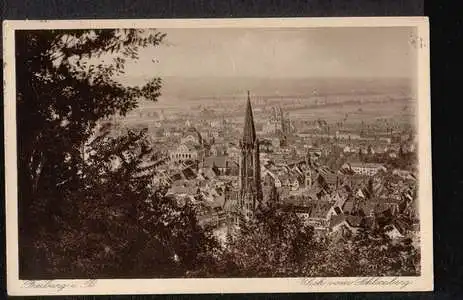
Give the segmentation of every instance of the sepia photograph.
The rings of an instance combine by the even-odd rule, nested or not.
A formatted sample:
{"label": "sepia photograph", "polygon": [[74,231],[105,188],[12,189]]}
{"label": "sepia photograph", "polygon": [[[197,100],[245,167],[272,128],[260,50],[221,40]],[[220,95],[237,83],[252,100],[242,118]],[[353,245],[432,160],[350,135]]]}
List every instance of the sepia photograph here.
{"label": "sepia photograph", "polygon": [[[426,18],[371,18],[303,19],[253,20],[35,21],[8,21],[4,22],[6,186],[8,261],[8,285],[17,294],[63,294],[126,292],[176,293],[193,292],[247,292],[286,291],[295,284],[294,291],[432,290],[432,241],[429,70],[428,23]],[[145,283],[143,288],[128,285],[133,278]]]}

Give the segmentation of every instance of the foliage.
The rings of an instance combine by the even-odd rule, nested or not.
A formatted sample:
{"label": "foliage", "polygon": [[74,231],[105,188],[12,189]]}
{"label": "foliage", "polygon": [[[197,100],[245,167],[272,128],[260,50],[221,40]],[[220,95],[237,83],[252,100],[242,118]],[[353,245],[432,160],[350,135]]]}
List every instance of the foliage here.
{"label": "foliage", "polygon": [[318,263],[313,264],[306,266],[307,272],[315,276],[411,276],[415,276],[419,275],[420,269],[420,253],[411,243],[409,239],[402,241],[393,241],[381,231],[375,231],[364,228],[350,238],[332,239],[325,243],[321,251],[318,255]]}
{"label": "foliage", "polygon": [[197,277],[309,277],[372,276],[415,276],[420,274],[420,253],[411,243],[409,239],[401,241],[393,241],[381,231],[363,228],[356,235],[344,236],[337,238],[335,234],[327,238],[317,238],[312,227],[304,225],[295,214],[288,214],[273,208],[267,208],[262,210],[252,219],[247,223],[242,224],[241,229],[233,234],[229,234],[227,241],[223,248],[217,252],[214,260],[200,271],[190,275]]}
{"label": "foliage", "polygon": [[229,237],[228,241],[216,263],[219,265],[215,270],[227,270],[222,274],[214,274],[214,276],[259,277],[282,277],[291,276],[300,272],[300,266],[302,262],[310,260],[311,258],[309,249],[312,249],[314,244],[312,227],[305,226],[295,214],[288,214],[274,207],[261,207],[254,217],[247,222],[243,222],[239,231]]}
{"label": "foliage", "polygon": [[146,166],[155,152],[151,149],[144,132],[129,131],[117,137],[112,137],[104,120],[116,114],[123,115],[135,108],[140,97],[155,101],[160,94],[161,80],[156,77],[141,87],[126,87],[115,79],[123,75],[125,63],[138,58],[138,50],[143,47],[160,45],[165,35],[155,30],[70,30],[18,31],[16,35],[16,49],[19,189],[20,261],[20,276],[28,278],[51,278],[62,277],[83,278],[133,276],[179,276],[200,262],[200,253],[211,238],[197,225],[194,213],[188,206],[180,207],[171,199],[153,189],[150,185],[154,170]]}

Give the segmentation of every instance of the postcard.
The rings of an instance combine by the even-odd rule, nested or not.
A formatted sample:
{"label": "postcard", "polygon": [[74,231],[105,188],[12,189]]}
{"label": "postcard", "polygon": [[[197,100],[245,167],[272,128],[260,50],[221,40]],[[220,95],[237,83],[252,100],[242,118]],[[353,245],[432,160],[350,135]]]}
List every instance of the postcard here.
{"label": "postcard", "polygon": [[13,21],[4,21],[4,86],[6,174],[7,284],[9,295],[141,294],[354,292],[431,291],[433,287],[429,34],[427,17],[374,17],[368,18],[318,18]]}

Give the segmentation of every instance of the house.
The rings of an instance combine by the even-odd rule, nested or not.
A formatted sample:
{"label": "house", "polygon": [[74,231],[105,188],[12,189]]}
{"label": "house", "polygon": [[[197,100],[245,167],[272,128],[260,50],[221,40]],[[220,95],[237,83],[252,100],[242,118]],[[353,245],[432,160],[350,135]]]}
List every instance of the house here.
{"label": "house", "polygon": [[179,162],[200,160],[203,155],[203,150],[201,146],[189,140],[184,143],[181,144],[169,154],[171,161]]}
{"label": "house", "polygon": [[393,240],[403,238],[405,237],[405,231],[400,225],[399,227],[396,223],[392,223],[387,225],[384,227],[384,232],[387,236]]}
{"label": "house", "polygon": [[193,196],[199,192],[199,190],[197,186],[192,184],[187,181],[183,180],[179,180],[172,184],[172,185],[168,191],[168,195],[189,196]]}
{"label": "house", "polygon": [[403,146],[403,151],[405,152],[412,153],[410,152],[415,152],[416,147],[414,143],[405,143]]}
{"label": "house", "polygon": [[295,191],[299,189],[303,185],[304,181],[304,176],[298,173],[297,171],[284,168],[281,172],[280,171],[274,180],[273,178],[275,186],[280,187],[282,186],[287,188],[290,190]]}
{"label": "house", "polygon": [[183,133],[183,135],[181,139],[181,142],[182,144],[190,142],[195,144],[202,145],[203,143],[203,139],[201,135],[196,128],[192,127],[188,127]]}
{"label": "house", "polygon": [[404,179],[415,179],[415,176],[412,174],[413,173],[407,170],[395,169],[392,172],[392,174],[400,177]]}
{"label": "house", "polygon": [[404,202],[402,199],[389,197],[390,198],[382,199],[381,200],[384,204],[384,206],[388,208],[393,216],[401,212],[401,207],[404,207]]}
{"label": "house", "polygon": [[213,156],[226,156],[227,154],[227,147],[224,145],[219,145],[215,144],[217,145],[212,145],[210,149],[210,155]]}
{"label": "house", "polygon": [[354,151],[355,151],[352,146],[347,145],[343,148],[343,152],[346,153],[350,153]]}
{"label": "house", "polygon": [[391,138],[387,137],[379,137],[379,141],[386,142],[388,144],[390,144],[392,140]]}
{"label": "house", "polygon": [[227,153],[229,157],[236,160],[237,162],[240,159],[241,151],[239,148],[234,145],[229,145],[227,149]]}
{"label": "house", "polygon": [[274,151],[273,146],[272,140],[266,139],[262,139],[264,140],[260,141],[260,149],[261,153],[272,153]]}
{"label": "house", "polygon": [[262,186],[264,187],[268,186],[272,186],[274,185],[274,181],[273,177],[269,174],[270,172],[270,171],[264,167],[261,168],[263,169],[261,172],[261,178]]}
{"label": "house", "polygon": [[286,172],[281,172],[277,175],[278,177],[278,179],[281,184],[282,187],[291,188],[292,185],[290,175]]}
{"label": "house", "polygon": [[348,197],[348,193],[341,189],[332,193],[330,199],[331,202],[335,204],[332,205],[339,207],[340,208],[342,208],[345,202],[347,201]]}
{"label": "house", "polygon": [[305,224],[313,226],[316,230],[326,230],[329,220],[331,216],[331,206],[328,202],[310,201],[305,201],[305,203],[300,199],[295,199],[297,204],[287,204],[283,208],[284,211],[289,212],[294,212]]}
{"label": "house", "polygon": [[327,220],[332,220],[330,219],[334,216],[341,215],[343,214],[341,207],[342,206],[334,205],[332,206],[331,206],[327,214]]}
{"label": "house", "polygon": [[239,171],[239,167],[238,163],[226,156],[211,156],[203,159],[199,166],[201,169],[213,169],[216,175],[230,175],[237,176]]}
{"label": "house", "polygon": [[367,147],[363,146],[364,147],[359,148],[359,152],[364,155],[368,155],[369,153],[369,151]]}
{"label": "house", "polygon": [[364,224],[363,218],[359,216],[355,216],[342,214],[340,215],[336,215],[331,218],[329,226],[330,232],[331,234],[339,232],[344,236],[348,236],[357,234]]}
{"label": "house", "polygon": [[375,145],[377,146],[372,147],[372,154],[381,154],[385,153],[385,149],[386,147],[379,145]]}
{"label": "house", "polygon": [[323,198],[326,194],[322,188],[317,186],[313,186],[309,188],[308,187],[300,191],[304,193],[304,196],[311,200],[327,200]]}
{"label": "house", "polygon": [[394,158],[398,157],[398,155],[400,151],[400,145],[396,144],[390,144],[387,150],[389,157]]}
{"label": "house", "polygon": [[199,216],[197,217],[198,221],[198,225],[204,228],[217,228],[226,225],[228,221],[228,216],[226,212],[221,209],[215,209]]}
{"label": "house", "polygon": [[213,128],[209,131],[209,135],[213,138],[219,138],[221,136],[221,132],[223,132],[219,129],[217,128]]}
{"label": "house", "polygon": [[271,186],[275,185],[275,187],[280,188],[282,187],[282,183],[279,177],[269,170],[265,170],[265,175],[263,174],[262,180],[263,186]]}
{"label": "house", "polygon": [[302,187],[304,181],[303,176],[298,174],[294,172],[292,174],[291,173],[289,178],[290,182],[290,188],[294,191],[298,190],[301,186]]}
{"label": "house", "polygon": [[326,187],[331,189],[335,189],[338,185],[340,180],[338,174],[334,172],[324,165],[323,167],[321,167],[317,170],[319,175],[319,180],[322,180],[323,184],[326,184]]}
{"label": "house", "polygon": [[215,169],[209,168],[203,168],[199,170],[198,175],[198,179],[202,180],[206,180],[207,181],[215,178],[219,175],[213,170]]}
{"label": "house", "polygon": [[323,152],[322,149],[313,147],[314,148],[309,148],[308,150],[308,154],[313,157],[319,157],[321,156]]}
{"label": "house", "polygon": [[344,140],[359,140],[361,138],[359,134],[350,133],[346,132],[343,133],[343,132],[336,131],[335,136],[337,139]]}
{"label": "house", "polygon": [[357,174],[369,176],[373,176],[377,174],[380,171],[384,171],[388,170],[381,164],[373,163],[351,162],[353,163],[347,163],[351,170]]}
{"label": "house", "polygon": [[355,207],[355,200],[353,197],[349,197],[343,202],[341,206],[339,206],[344,214],[351,214],[353,211]]}
{"label": "house", "polygon": [[187,167],[182,169],[182,171],[181,171],[184,178],[188,180],[192,180],[197,179],[197,169],[192,167],[193,166],[187,166]]}
{"label": "house", "polygon": [[385,214],[387,211],[387,214],[392,214],[391,204],[390,206],[389,204],[379,200],[380,199],[374,199],[370,200],[367,200],[359,201],[357,206],[358,210],[362,215],[367,216],[374,216],[375,214],[379,215],[380,214]]}

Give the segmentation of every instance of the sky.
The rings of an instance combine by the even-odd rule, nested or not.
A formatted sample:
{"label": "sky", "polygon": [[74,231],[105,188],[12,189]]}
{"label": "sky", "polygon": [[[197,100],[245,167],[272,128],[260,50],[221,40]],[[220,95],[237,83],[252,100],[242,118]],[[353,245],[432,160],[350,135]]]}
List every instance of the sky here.
{"label": "sky", "polygon": [[380,28],[346,28],[256,29],[235,28],[219,29],[162,29],[167,35],[165,43],[161,46],[141,49],[139,61],[128,63],[126,67],[127,81],[133,84],[143,83],[146,78],[169,76],[194,77],[245,77],[288,78],[332,77],[351,78],[413,78],[416,64],[416,51],[409,43],[413,28],[401,27],[384,27]]}

